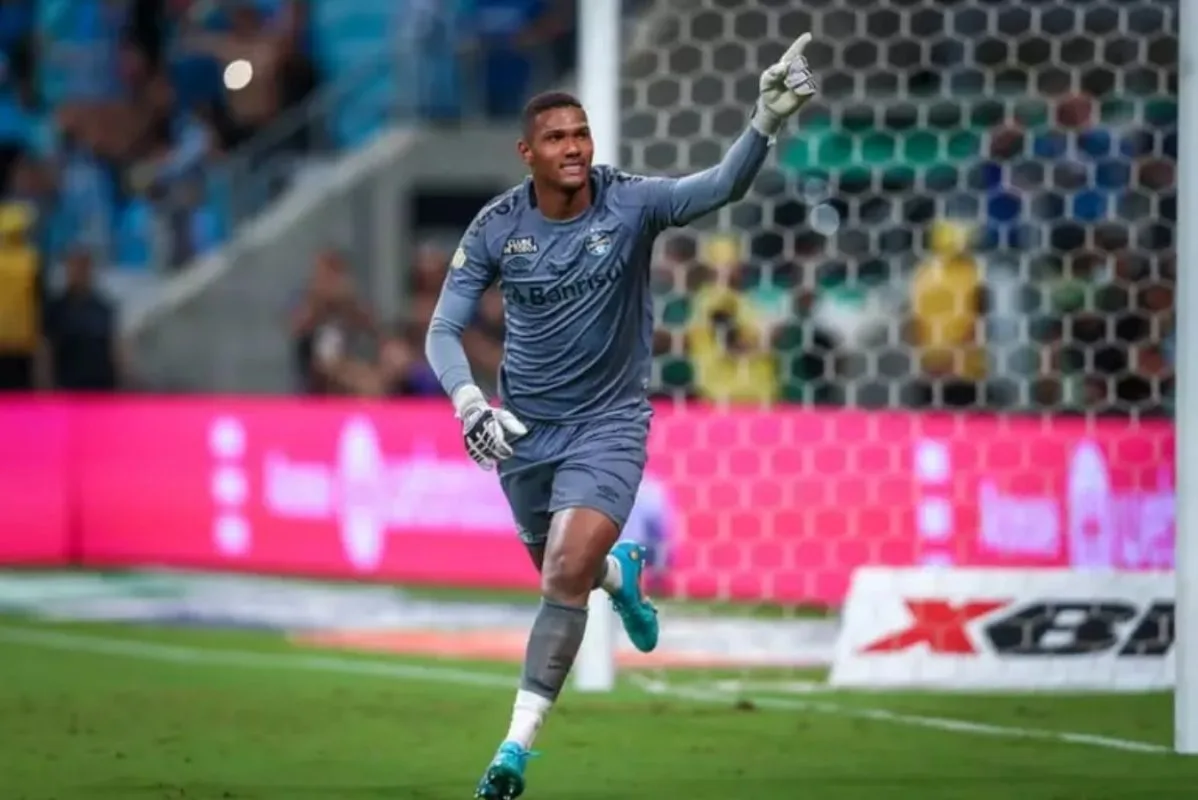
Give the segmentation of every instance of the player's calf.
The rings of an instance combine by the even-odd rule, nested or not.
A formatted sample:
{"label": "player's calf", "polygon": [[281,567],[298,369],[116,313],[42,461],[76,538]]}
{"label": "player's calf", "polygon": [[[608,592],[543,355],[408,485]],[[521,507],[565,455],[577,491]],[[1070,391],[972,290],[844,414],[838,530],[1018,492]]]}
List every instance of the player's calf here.
{"label": "player's calf", "polygon": [[508,731],[479,784],[475,797],[487,800],[512,800],[520,795],[524,788],[524,770],[535,738],[566,682],[585,633],[587,610],[585,606],[568,605],[549,598],[543,598],[528,640],[520,685],[514,704]]}
{"label": "player's calf", "polygon": [[595,576],[619,534],[614,525],[604,514],[587,509],[576,509],[558,513],[553,521],[542,561],[542,601],[528,640],[520,686],[514,705],[508,733],[479,785],[477,797],[507,800],[522,792],[524,763],[536,736],[566,682],[582,642],[587,622],[587,603]]}
{"label": "player's calf", "polygon": [[515,716],[527,719],[526,725],[513,725],[514,740],[528,748],[540,722],[534,716],[543,717],[564,687],[585,633],[587,618],[587,604],[595,576],[618,532],[606,516],[590,509],[570,509],[557,514],[552,523],[542,562],[541,583],[542,601],[529,638]]}

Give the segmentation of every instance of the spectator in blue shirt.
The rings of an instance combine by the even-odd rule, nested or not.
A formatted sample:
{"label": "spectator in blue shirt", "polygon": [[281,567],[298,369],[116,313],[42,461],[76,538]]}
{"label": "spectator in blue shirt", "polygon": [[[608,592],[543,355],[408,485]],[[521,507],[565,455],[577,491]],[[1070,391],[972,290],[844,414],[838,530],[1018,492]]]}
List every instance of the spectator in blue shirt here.
{"label": "spectator in blue shirt", "polygon": [[554,78],[556,69],[554,45],[571,31],[573,3],[566,0],[469,0],[465,33],[469,49],[477,55],[475,67],[483,93],[483,105],[488,116],[509,117],[518,115],[529,95]]}

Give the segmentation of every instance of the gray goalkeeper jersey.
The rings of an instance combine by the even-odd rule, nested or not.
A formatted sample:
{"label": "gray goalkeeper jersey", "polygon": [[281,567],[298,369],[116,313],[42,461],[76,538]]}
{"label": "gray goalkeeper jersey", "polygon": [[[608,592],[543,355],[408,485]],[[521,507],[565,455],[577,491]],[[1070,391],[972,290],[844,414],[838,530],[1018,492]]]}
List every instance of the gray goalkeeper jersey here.
{"label": "gray goalkeeper jersey", "polygon": [[654,238],[667,227],[680,226],[745,195],[770,149],[768,138],[749,127],[714,168],[679,179],[635,176],[604,166],[592,168],[593,203],[585,212],[565,222],[548,219],[538,211],[530,178],[494,199],[475,217],[455,253],[427,336],[426,355],[447,394],[473,381],[461,343],[461,334],[474,317],[480,296],[497,280],[504,296],[506,334],[498,384],[501,402],[521,419],[546,422],[573,422],[624,415],[646,408],[652,356],[653,308],[648,282]]}

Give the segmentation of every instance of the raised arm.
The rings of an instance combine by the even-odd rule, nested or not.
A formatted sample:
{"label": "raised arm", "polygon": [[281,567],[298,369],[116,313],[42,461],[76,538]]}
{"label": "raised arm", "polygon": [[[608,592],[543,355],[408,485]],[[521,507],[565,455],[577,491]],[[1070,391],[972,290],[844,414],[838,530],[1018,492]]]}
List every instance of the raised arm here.
{"label": "raised arm", "polygon": [[657,178],[644,179],[638,188],[645,193],[642,201],[652,224],[659,228],[684,225],[745,195],[763,164],[772,141],[787,119],[817,92],[817,86],[802,54],[811,37],[805,33],[794,42],[777,63],[766,69],[761,76],[759,99],[749,126],[727,151],[719,164],[706,170],[679,179]]}
{"label": "raised arm", "polygon": [[644,180],[642,186],[647,195],[645,204],[652,221],[659,228],[684,225],[723,206],[743,198],[757,175],[769,151],[769,138],[750,126],[728,149],[720,163],[706,170],[680,178],[649,178]]}
{"label": "raised arm", "polygon": [[476,221],[466,233],[454,255],[426,336],[425,350],[427,359],[446,393],[453,399],[460,389],[475,386],[462,341],[462,334],[474,318],[480,298],[496,278],[496,266],[487,251],[482,231]]}

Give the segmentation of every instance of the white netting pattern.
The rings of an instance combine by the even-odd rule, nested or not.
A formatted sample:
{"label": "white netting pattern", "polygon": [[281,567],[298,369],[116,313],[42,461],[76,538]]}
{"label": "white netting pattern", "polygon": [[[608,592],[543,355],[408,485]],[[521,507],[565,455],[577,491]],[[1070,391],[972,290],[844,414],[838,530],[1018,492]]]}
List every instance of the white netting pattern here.
{"label": "white netting pattern", "polygon": [[[761,71],[799,31],[815,33],[808,55],[824,89],[821,101],[806,108],[745,201],[699,222],[691,237],[670,243],[657,277],[660,323],[658,384],[663,394],[881,407],[974,407],[1100,411],[1136,415],[1167,412],[1172,390],[1171,352],[1174,261],[1177,47],[1177,2],[1121,0],[694,0],[662,4],[657,46],[632,60],[623,79],[623,164],[633,170],[680,173],[712,165],[743,126]],[[957,230],[942,221],[966,221],[975,235],[964,264],[936,271],[921,261],[952,246]],[[712,238],[734,231],[738,267],[729,271],[735,301],[711,287],[728,248]]]}

